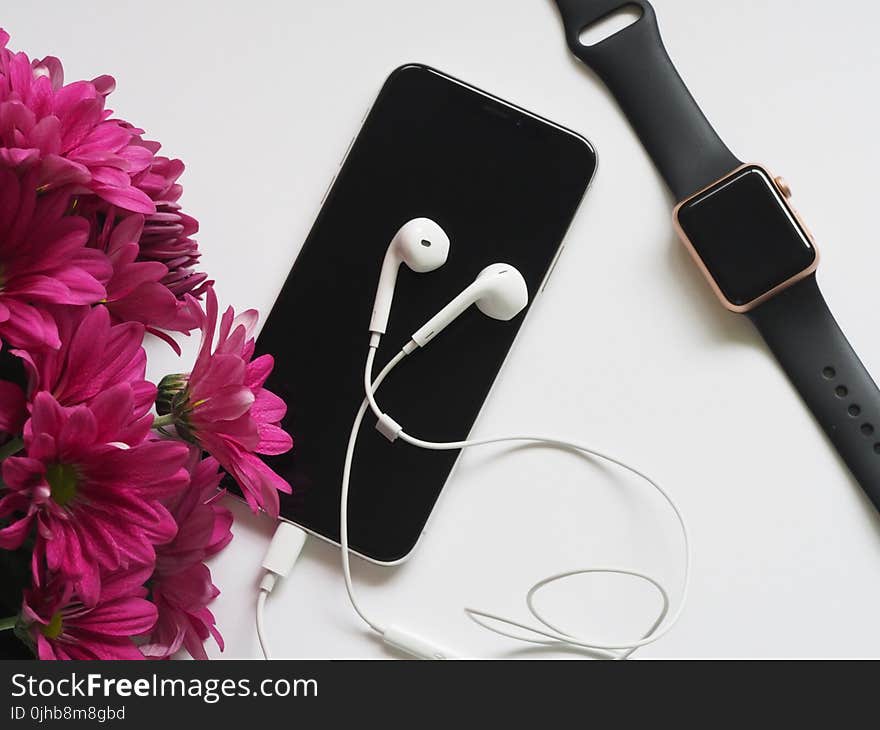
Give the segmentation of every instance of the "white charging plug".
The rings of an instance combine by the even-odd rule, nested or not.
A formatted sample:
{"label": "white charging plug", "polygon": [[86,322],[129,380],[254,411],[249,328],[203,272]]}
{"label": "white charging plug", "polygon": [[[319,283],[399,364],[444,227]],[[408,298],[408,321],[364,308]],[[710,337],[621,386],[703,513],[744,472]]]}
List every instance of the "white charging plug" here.
{"label": "white charging plug", "polygon": [[257,602],[256,625],[259,642],[265,659],[270,659],[270,653],[264,630],[264,610],[266,598],[273,589],[279,577],[283,578],[289,575],[295,565],[308,536],[304,530],[290,523],[282,521],[278,525],[262,561],[264,572],[260,582]]}

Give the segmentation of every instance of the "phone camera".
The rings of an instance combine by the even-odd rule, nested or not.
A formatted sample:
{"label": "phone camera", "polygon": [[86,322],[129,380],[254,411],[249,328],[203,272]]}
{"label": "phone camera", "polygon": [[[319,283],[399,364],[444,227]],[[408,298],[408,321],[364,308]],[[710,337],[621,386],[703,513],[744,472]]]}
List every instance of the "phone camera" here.
{"label": "phone camera", "polygon": [[432,245],[431,241],[430,241],[426,239],[422,239],[421,241],[421,245],[425,247],[429,247]]}

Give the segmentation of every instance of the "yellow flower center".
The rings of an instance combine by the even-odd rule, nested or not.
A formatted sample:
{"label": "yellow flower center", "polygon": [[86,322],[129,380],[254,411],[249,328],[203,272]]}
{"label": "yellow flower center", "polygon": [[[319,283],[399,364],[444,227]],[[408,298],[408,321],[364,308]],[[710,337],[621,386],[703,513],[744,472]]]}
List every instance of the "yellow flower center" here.
{"label": "yellow flower center", "polygon": [[49,639],[56,639],[63,632],[63,625],[62,616],[60,612],[54,614],[48,624],[42,626],[40,630],[45,637]]}
{"label": "yellow flower center", "polygon": [[50,487],[51,497],[57,504],[63,507],[69,504],[75,497],[77,493],[78,475],[74,466],[66,464],[52,464],[47,467],[46,472],[46,477]]}

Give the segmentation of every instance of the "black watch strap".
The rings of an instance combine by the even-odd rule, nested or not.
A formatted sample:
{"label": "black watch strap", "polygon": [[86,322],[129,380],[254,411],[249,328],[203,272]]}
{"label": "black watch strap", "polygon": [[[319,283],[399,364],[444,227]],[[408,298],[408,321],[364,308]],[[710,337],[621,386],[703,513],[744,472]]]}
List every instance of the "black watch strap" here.
{"label": "black watch strap", "polygon": [[[652,6],[645,0],[555,0],[562,14],[568,45],[574,54],[597,73],[612,92],[675,196],[681,201],[728,174],[740,165],[707,121],[672,64],[663,45]],[[837,325],[812,274],[753,309],[748,314],[815,417],[874,505],[880,511],[880,391]],[[585,27],[628,5],[638,5],[642,10],[641,19],[595,45],[585,47],[578,38]]]}
{"label": "black watch strap", "polygon": [[[599,76],[615,97],[676,199],[682,200],[726,175],[741,164],[717,135],[685,85],[671,61],[662,41],[653,8],[646,0],[555,0],[561,13],[568,45],[572,52]],[[596,45],[584,46],[578,38],[585,27],[628,5],[640,6],[643,14],[639,20]]]}
{"label": "black watch strap", "polygon": [[837,324],[820,291],[813,274],[752,310],[748,315],[755,325],[837,450],[876,508],[880,511],[880,391]]}

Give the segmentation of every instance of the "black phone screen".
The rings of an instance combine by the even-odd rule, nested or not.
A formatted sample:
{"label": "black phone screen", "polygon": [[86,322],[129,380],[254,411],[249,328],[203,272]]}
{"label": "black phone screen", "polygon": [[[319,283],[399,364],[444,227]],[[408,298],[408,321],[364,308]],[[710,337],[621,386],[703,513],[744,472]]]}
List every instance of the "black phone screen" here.
{"label": "black phone screen", "polygon": [[[272,353],[277,361],[266,387],[285,398],[289,408],[284,425],[294,439],[292,452],[265,461],[292,484],[293,494],[281,498],[282,516],[320,535],[338,542],[340,482],[347,439],[363,396],[363,371],[369,338],[368,328],[383,255],[399,226],[415,217],[429,217],[441,225],[452,240],[447,264],[431,274],[416,274],[401,265],[389,325],[378,354],[376,372],[408,341],[411,334],[494,261],[515,265],[526,278],[531,300],[541,286],[595,169],[595,155],[587,140],[420,64],[397,68],[387,80],[356,139],[257,341],[257,354]],[[411,433],[433,440],[461,439],[468,435],[525,315],[508,322],[492,321],[472,307],[423,351],[415,352],[390,376],[379,392],[379,404]],[[368,415],[361,430],[352,471],[350,502],[351,549],[378,562],[396,562],[412,551],[457,457],[457,452],[425,452],[401,442],[391,444],[374,429],[375,419]]]}

